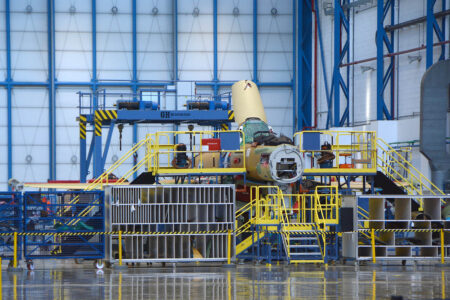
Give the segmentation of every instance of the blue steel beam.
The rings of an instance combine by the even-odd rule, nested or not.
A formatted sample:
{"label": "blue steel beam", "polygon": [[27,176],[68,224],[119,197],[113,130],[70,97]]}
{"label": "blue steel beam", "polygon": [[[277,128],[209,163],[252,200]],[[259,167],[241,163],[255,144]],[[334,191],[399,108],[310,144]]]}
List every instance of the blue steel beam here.
{"label": "blue steel beam", "polygon": [[47,23],[48,49],[48,83],[49,105],[49,179],[54,180],[56,179],[56,105],[55,76],[55,4],[54,0],[47,0]]}
{"label": "blue steel beam", "polygon": [[[93,109],[95,112],[98,108],[98,97],[96,92],[98,87],[97,84],[97,54],[96,21],[97,21],[96,14],[96,0],[92,0],[92,9],[91,13],[92,23],[92,73],[91,86],[93,93]],[[103,173],[102,158],[102,139],[101,135],[96,135],[94,129],[92,140],[94,144],[93,153],[93,178],[97,178],[99,176]]]}
{"label": "blue steel beam", "polygon": [[311,92],[312,76],[312,9],[310,0],[299,0],[298,11],[298,28],[297,37],[298,45],[297,49],[298,65],[297,103],[297,131],[303,130],[305,128],[310,128],[312,125],[312,92]]}
{"label": "blue steel beam", "polygon": [[258,41],[257,36],[258,28],[257,15],[258,9],[257,0],[253,0],[253,83],[254,81],[257,85],[258,83]]}
{"label": "blue steel beam", "polygon": [[[137,72],[137,13],[136,0],[132,0],[132,62],[133,60],[132,67],[132,79],[133,85],[132,87],[133,95],[137,95],[138,90],[137,81],[138,83]],[[133,123],[133,138],[132,136],[133,145],[136,144],[139,138],[138,135],[138,125]],[[109,147],[109,141],[105,146],[105,151],[106,155]],[[109,130],[112,132],[114,128],[112,125]],[[135,179],[138,174],[135,173],[133,175]],[[139,100],[134,96],[133,101]],[[103,160],[103,164],[105,164],[106,156]],[[134,166],[136,162],[134,160],[133,165]]]}
{"label": "blue steel beam", "polygon": [[[345,59],[349,60],[349,38],[350,28],[348,3],[349,5],[349,0],[334,0],[334,64],[332,88],[333,91],[334,103],[333,109],[334,113],[333,123],[331,119],[331,107],[328,108],[327,129],[332,124],[337,127],[342,126],[347,122],[347,125],[349,122],[349,88],[348,86],[349,70],[348,66],[346,69],[346,74],[347,82],[343,79],[341,72],[341,65]],[[340,110],[341,103],[341,91],[345,97],[346,107],[342,116]]]}
{"label": "blue steel beam", "polygon": [[[324,49],[320,21],[320,14],[318,10],[317,13],[315,14],[317,27],[318,27],[318,32],[319,46],[322,64],[322,70],[324,82],[326,97],[327,102],[329,109],[331,106],[331,95],[329,90],[327,74],[325,57],[324,56]],[[317,11],[319,6],[318,1],[318,0],[314,0],[315,2],[315,7]],[[327,121],[327,129],[329,123]]]}
{"label": "blue steel beam", "polygon": [[297,130],[297,106],[298,108],[296,93],[297,95],[297,75],[296,77],[297,71],[296,69],[297,67],[296,51],[297,45],[296,47],[297,25],[297,0],[293,0],[293,17],[292,24],[293,26],[292,31],[293,29],[292,39],[293,49],[292,53],[293,67],[292,65],[293,72],[292,81],[293,107],[292,111],[293,115],[292,114],[293,128],[293,133],[294,135]]}
{"label": "blue steel beam", "polygon": [[214,81],[213,90],[214,96],[217,97],[218,93],[218,84],[217,86],[218,78],[218,46],[217,42],[218,38],[218,31],[217,27],[218,15],[217,4],[217,0],[213,0],[213,83]]}
{"label": "blue steel beam", "polygon": [[[383,120],[385,116],[387,120],[393,120],[394,106],[394,73],[395,59],[394,55],[389,58],[390,62],[386,70],[384,67],[384,48],[386,47],[388,53],[394,53],[394,32],[392,31],[388,34],[385,30],[385,19],[389,16],[391,25],[394,25],[394,0],[388,0],[384,1],[378,1],[377,6],[377,33],[376,37],[377,57],[377,120]],[[390,104],[390,110],[387,109],[385,98],[385,93],[388,83],[390,86],[389,92]]]}
{"label": "blue steel beam", "polygon": [[[445,41],[445,22],[446,16],[442,17],[441,26],[438,23],[434,14],[434,7],[435,9],[436,0],[427,0],[427,28],[426,35],[427,39],[426,52],[426,64],[427,70],[434,63],[433,58],[434,33],[436,36],[439,43]],[[445,60],[445,44],[441,44],[441,54],[438,60]],[[446,11],[446,1],[442,0],[442,11]]]}
{"label": "blue steel beam", "polygon": [[[6,75],[7,99],[7,153],[8,151],[7,158],[7,179],[13,178],[12,165],[12,91],[11,80],[12,82],[11,69],[11,41],[10,18],[10,0],[5,0],[5,10],[6,32],[6,65],[7,73]],[[8,186],[8,190],[12,190],[10,186]]]}

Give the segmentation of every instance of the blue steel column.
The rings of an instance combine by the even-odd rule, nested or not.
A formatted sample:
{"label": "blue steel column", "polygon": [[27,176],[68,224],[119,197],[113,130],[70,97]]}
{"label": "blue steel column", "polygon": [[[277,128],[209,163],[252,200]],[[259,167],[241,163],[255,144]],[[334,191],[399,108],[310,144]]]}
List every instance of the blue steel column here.
{"label": "blue steel column", "polygon": [[[97,78],[97,55],[96,48],[97,50],[96,27],[96,0],[92,0],[92,77],[93,103],[93,111],[89,112],[93,115],[98,108],[97,86],[98,79]],[[97,135],[95,131],[95,117],[94,120],[94,128],[92,142],[94,143],[93,166],[93,178],[97,178],[99,176],[103,173],[102,158],[102,139],[101,134]]]}
{"label": "blue steel column", "polygon": [[[445,17],[442,17],[442,23],[440,27],[434,15],[434,8],[437,0],[427,0],[427,29],[426,33],[427,37],[426,54],[426,64],[427,70],[433,63],[433,54],[434,36],[435,32],[439,43],[445,41]],[[439,60],[445,60],[445,44],[441,44],[441,54]],[[442,1],[442,11],[446,10],[446,1]]]}
{"label": "blue steel column", "polygon": [[[332,87],[334,99],[334,117],[332,123],[330,113],[331,107],[328,108],[327,129],[332,124],[337,127],[344,125],[349,116],[349,93],[348,82],[345,82],[340,71],[341,65],[346,56],[348,61],[349,49],[349,34],[350,30],[349,17],[349,10],[347,7],[344,11],[344,7],[349,4],[349,0],[334,0],[334,66]],[[341,117],[340,108],[341,103],[340,99],[341,89],[346,100],[346,107]],[[346,70],[347,74],[346,78],[348,78],[349,70],[347,66]],[[345,41],[343,41],[344,32],[346,33],[345,37]]]}
{"label": "blue steel column", "polygon": [[[137,101],[136,97],[138,89],[137,84],[138,80],[137,75],[137,13],[136,0],[132,0],[132,80],[133,84],[132,89],[134,95],[133,97],[133,101]],[[138,125],[133,123],[133,145],[137,143],[138,139]],[[133,159],[133,160],[133,167],[138,162]],[[138,175],[134,173],[133,175],[135,179]],[[113,130],[112,126],[109,130]]]}
{"label": "blue steel column", "polygon": [[218,80],[218,54],[217,37],[218,33],[217,26],[218,13],[217,8],[217,0],[213,0],[213,62],[214,60],[213,67],[213,77],[214,87],[213,85],[214,96],[217,97],[218,93],[218,84],[217,86]]}
{"label": "blue steel column", "polygon": [[[388,53],[394,53],[394,34],[392,30],[388,37],[388,35],[384,28],[384,21],[389,13],[391,20],[391,26],[394,22],[394,15],[393,11],[394,5],[394,0],[388,0],[386,1],[378,1],[377,6],[377,33],[376,37],[377,55],[377,120],[383,120],[385,116],[387,120],[391,120],[394,104],[394,56],[391,56],[389,64],[385,72],[384,63],[384,46],[386,46]],[[390,112],[387,108],[384,95],[388,84],[390,84],[390,97],[391,107]]]}
{"label": "blue steel column", "polygon": [[296,51],[297,29],[297,0],[293,0],[293,18],[292,22],[293,27],[292,29],[293,31],[292,36],[293,50],[292,54],[293,66],[292,65],[293,71],[292,84],[293,100],[293,133],[294,135],[297,130],[298,126],[297,125],[297,106],[298,108],[297,101],[296,93],[297,91],[297,75],[296,77],[297,71]]}
{"label": "blue steel column", "polygon": [[312,9],[310,0],[299,0],[298,11],[298,45],[297,49],[298,53],[298,75],[297,106],[297,114],[298,118],[297,127],[297,131],[303,130],[304,128],[311,127],[312,115],[312,95],[311,91],[312,71],[312,29]]}
{"label": "blue steel column", "polygon": [[47,0],[47,6],[48,48],[48,81],[49,103],[49,178],[52,180],[56,179],[56,116],[55,93],[55,15],[54,0]]}
{"label": "blue steel column", "polygon": [[173,77],[174,81],[178,81],[179,77],[178,76],[178,0],[173,0],[173,33],[174,37],[173,52]]}
{"label": "blue steel column", "polygon": [[258,9],[257,0],[253,0],[253,81],[257,84],[259,83],[258,76],[258,42],[257,35],[258,31],[257,26],[257,15]]}
{"label": "blue steel column", "polygon": [[[7,166],[7,178],[8,180],[13,177],[12,170],[12,93],[11,58],[11,41],[10,32],[11,34],[10,25],[10,0],[5,0],[5,9],[6,31],[6,56],[7,72],[6,77],[7,99],[7,149],[8,155]],[[8,186],[8,190],[12,190],[10,186]]]}

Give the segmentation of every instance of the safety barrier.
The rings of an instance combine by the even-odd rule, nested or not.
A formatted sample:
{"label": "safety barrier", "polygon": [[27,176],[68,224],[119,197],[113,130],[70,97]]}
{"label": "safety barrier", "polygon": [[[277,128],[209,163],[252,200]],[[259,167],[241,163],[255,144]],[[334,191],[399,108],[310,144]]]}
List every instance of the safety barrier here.
{"label": "safety barrier", "polygon": [[[13,234],[15,233],[23,231],[23,217],[22,194],[18,192],[0,192],[0,256],[4,258],[13,259],[21,259],[22,238],[18,238]],[[14,251],[15,247],[17,251]],[[17,256],[14,255],[16,252]]]}
{"label": "safety barrier", "polygon": [[302,131],[294,134],[294,139],[299,148],[300,152],[308,155],[311,162],[305,164],[312,166],[304,170],[304,175],[317,174],[372,174],[376,173],[376,164],[377,160],[376,151],[376,132],[372,131]]}
{"label": "safety barrier", "polygon": [[[147,170],[151,172],[155,175],[202,174],[223,174],[246,173],[245,164],[245,144],[241,148],[240,141],[245,139],[243,131],[235,130],[228,131],[165,131],[147,135],[148,141],[146,151],[149,158],[147,161]],[[240,167],[230,167],[229,162],[229,155],[238,155],[241,162]],[[171,140],[179,142],[174,144]]]}
{"label": "safety barrier", "polygon": [[104,258],[104,237],[95,232],[105,232],[105,211],[102,191],[82,191],[80,192],[27,192],[23,194],[24,208],[24,255],[26,259],[41,258]]}
{"label": "safety barrier", "polygon": [[109,213],[106,222],[106,229],[115,232],[121,231],[121,238],[117,233],[108,236],[106,258],[113,263],[117,262],[119,251],[123,251],[123,261],[132,263],[147,262],[228,261],[228,253],[234,257],[234,238],[231,248],[228,244],[229,235],[234,232],[234,200],[235,196],[234,185],[204,185],[197,184],[193,185],[115,186],[106,188],[106,199]]}

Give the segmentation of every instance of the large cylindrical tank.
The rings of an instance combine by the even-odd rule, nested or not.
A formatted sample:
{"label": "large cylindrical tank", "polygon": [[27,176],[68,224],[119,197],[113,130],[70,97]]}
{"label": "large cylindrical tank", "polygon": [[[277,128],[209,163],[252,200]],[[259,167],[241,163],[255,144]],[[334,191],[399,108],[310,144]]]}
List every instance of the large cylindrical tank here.
{"label": "large cylindrical tank", "polygon": [[235,118],[235,121],[239,126],[249,118],[258,118],[263,121],[267,123],[267,120],[262,101],[256,84],[249,80],[242,80],[233,84],[232,89],[232,100]]}

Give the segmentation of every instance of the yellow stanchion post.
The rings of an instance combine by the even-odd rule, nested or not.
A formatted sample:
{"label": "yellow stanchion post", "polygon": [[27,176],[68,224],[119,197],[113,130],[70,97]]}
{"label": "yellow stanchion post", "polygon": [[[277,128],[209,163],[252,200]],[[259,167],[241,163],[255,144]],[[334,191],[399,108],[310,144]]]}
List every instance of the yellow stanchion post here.
{"label": "yellow stanchion post", "polygon": [[227,235],[227,264],[224,264],[223,267],[233,267],[234,265],[235,264],[231,264],[231,258],[232,240],[232,231],[233,230],[229,229]]}
{"label": "yellow stanchion post", "polygon": [[14,232],[14,245],[13,262],[13,268],[17,268],[17,251],[18,253],[17,244],[17,232]]}
{"label": "yellow stanchion post", "polygon": [[119,230],[118,237],[118,243],[119,259],[119,266],[122,266],[122,232],[123,231]]}
{"label": "yellow stanchion post", "polygon": [[441,251],[441,264],[444,264],[445,262],[445,258],[444,241],[444,231],[441,227],[440,233],[440,237]]}
{"label": "yellow stanchion post", "polygon": [[118,265],[114,265],[113,267],[114,269],[123,270],[127,269],[127,266],[124,266],[123,263],[122,242],[122,232],[120,229],[118,232],[118,257],[119,255],[118,261],[119,261]]}
{"label": "yellow stanchion post", "polygon": [[2,263],[2,259],[0,256],[0,300],[2,300],[2,268],[1,270]]}
{"label": "yellow stanchion post", "polygon": [[371,240],[372,256],[372,262],[375,263],[376,263],[376,259],[375,242],[375,231],[373,227],[371,230]]}

